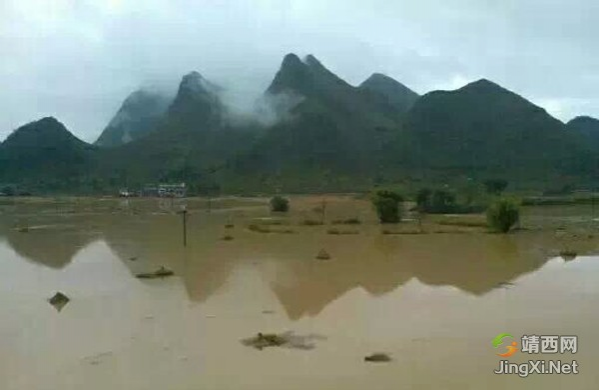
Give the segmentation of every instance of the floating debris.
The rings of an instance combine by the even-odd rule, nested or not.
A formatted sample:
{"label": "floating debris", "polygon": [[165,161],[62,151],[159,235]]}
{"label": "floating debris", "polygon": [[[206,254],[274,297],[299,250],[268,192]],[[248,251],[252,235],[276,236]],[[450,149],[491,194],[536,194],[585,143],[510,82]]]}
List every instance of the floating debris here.
{"label": "floating debris", "polygon": [[48,299],[48,302],[59,312],[69,303],[70,299],[64,294],[60,292],[57,292],[54,296]]}
{"label": "floating debris", "polygon": [[20,227],[16,229],[18,230],[17,231],[21,233],[26,233],[30,231],[29,227]]}
{"label": "floating debris", "polygon": [[316,259],[321,260],[327,260],[331,259],[331,255],[325,250],[323,249],[317,254]]}
{"label": "floating debris", "polygon": [[135,261],[139,258],[135,257],[130,257],[129,260],[131,261]]}
{"label": "floating debris", "polygon": [[234,228],[234,224],[230,223],[228,224],[226,224],[225,227],[226,229],[230,229]]}
{"label": "floating debris", "polygon": [[388,354],[384,353],[374,353],[370,355],[365,357],[364,360],[367,362],[390,362],[392,359]]}
{"label": "floating debris", "polygon": [[275,314],[275,311],[273,310],[264,310],[263,309],[262,314]]}
{"label": "floating debris", "polygon": [[312,341],[326,339],[322,336],[316,335],[310,335],[302,336],[293,334],[293,332],[286,332],[281,334],[267,333],[259,333],[255,336],[247,339],[241,340],[241,344],[261,350],[267,347],[281,347],[295,349],[310,350],[316,348]]}
{"label": "floating debris", "polygon": [[161,266],[158,270],[152,273],[145,273],[137,274],[136,277],[142,279],[151,279],[162,278],[172,276],[174,275],[174,272],[165,268],[165,267]]}
{"label": "floating debris", "polygon": [[84,357],[82,360],[91,365],[98,365],[102,363],[106,358],[112,357],[114,353],[112,351],[108,351],[91,356]]}
{"label": "floating debris", "polygon": [[564,261],[571,261],[575,259],[578,255],[579,254],[575,251],[571,250],[564,250],[560,252],[560,255]]}

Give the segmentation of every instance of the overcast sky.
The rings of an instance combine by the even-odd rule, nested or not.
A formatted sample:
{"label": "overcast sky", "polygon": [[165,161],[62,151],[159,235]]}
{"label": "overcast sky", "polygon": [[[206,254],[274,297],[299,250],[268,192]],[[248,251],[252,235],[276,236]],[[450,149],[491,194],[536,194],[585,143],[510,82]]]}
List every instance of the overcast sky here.
{"label": "overcast sky", "polygon": [[374,72],[386,73],[420,93],[436,89],[454,89],[483,76],[525,96],[562,120],[584,114],[599,116],[599,2],[595,0],[304,0],[291,1],[275,0],[0,0],[0,141],[18,126],[44,116],[56,116],[75,134],[87,141],[94,141],[128,94],[141,85],[158,84],[175,87],[182,75],[194,69],[246,99],[266,89],[285,53],[314,54],[327,67],[352,84],[358,84]]}

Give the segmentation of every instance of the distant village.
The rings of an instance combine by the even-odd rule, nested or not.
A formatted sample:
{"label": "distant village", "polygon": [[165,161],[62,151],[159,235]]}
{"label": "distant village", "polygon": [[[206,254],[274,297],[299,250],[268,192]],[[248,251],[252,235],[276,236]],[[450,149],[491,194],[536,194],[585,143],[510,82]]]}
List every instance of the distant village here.
{"label": "distant village", "polygon": [[119,196],[127,198],[130,197],[154,197],[177,198],[182,198],[187,196],[187,188],[186,183],[179,183],[175,184],[169,184],[147,185],[142,189],[138,191],[133,191],[129,189],[124,188],[119,190]]}

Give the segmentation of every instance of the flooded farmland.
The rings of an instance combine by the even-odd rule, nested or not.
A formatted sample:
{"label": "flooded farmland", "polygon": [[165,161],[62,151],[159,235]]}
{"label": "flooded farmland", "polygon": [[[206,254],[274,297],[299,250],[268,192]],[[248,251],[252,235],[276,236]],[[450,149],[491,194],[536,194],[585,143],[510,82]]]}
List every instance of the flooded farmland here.
{"label": "flooded farmland", "polygon": [[[406,221],[394,226],[379,226],[367,200],[350,197],[313,197],[292,197],[290,214],[270,214],[265,199],[213,199],[164,200],[142,199],[46,199],[2,200],[0,211],[0,389],[120,389],[126,383],[128,389],[362,389],[374,386],[381,389],[596,389],[599,379],[595,366],[599,363],[599,225],[590,206],[525,208],[519,231],[507,235],[489,234],[481,223],[483,216],[429,216],[418,222],[409,214]],[[578,360],[579,375],[494,375],[501,359],[491,343],[497,334],[525,335],[577,335],[578,353],[534,357],[522,352],[509,360],[522,363],[532,358]],[[242,342],[261,333],[264,340],[271,334],[289,334],[305,348],[252,348]],[[141,279],[136,277],[162,268],[174,272],[169,278]],[[48,302],[58,291],[70,299],[59,311]],[[381,352],[391,360],[374,364],[364,358]],[[187,243],[183,246],[182,206],[187,209]],[[329,258],[317,259],[323,250]]]}

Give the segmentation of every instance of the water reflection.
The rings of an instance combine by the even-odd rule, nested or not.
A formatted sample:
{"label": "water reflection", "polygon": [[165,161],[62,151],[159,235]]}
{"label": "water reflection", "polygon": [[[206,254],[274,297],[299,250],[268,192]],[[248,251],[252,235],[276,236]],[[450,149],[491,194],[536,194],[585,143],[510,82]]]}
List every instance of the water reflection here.
{"label": "water reflection", "polygon": [[[174,270],[182,281],[190,300],[203,303],[224,286],[234,272],[258,271],[263,281],[274,293],[291,319],[317,315],[330,303],[355,288],[361,288],[374,296],[386,294],[413,280],[432,286],[451,286],[471,295],[483,295],[543,266],[549,257],[546,252],[555,246],[551,235],[540,233],[525,233],[507,236],[483,234],[449,234],[398,236],[385,236],[366,226],[358,236],[338,237],[328,236],[319,228],[298,228],[297,234],[281,235],[266,235],[250,232],[239,222],[233,230],[225,230],[224,224],[236,218],[240,222],[246,215],[239,214],[195,212],[190,220],[188,246],[183,248],[181,218],[173,212],[139,214],[131,213],[72,216],[52,225],[38,217],[39,224],[27,233],[23,233],[4,223],[0,232],[10,247],[21,257],[52,268],[66,267],[77,253],[95,239],[102,239],[121,260],[132,276],[164,266]],[[316,261],[314,256],[324,246],[334,257],[329,261]],[[233,235],[236,239],[227,242],[220,240],[224,233]]]}
{"label": "water reflection", "polygon": [[3,226],[0,229],[0,235],[19,256],[25,259],[53,268],[59,269],[64,267],[69,264],[79,251],[84,248],[100,236],[100,233],[94,231],[87,226],[80,224],[54,224],[50,225],[39,225],[28,227],[26,232],[20,230],[16,227]]}

